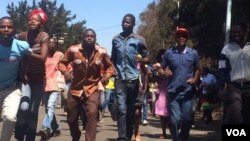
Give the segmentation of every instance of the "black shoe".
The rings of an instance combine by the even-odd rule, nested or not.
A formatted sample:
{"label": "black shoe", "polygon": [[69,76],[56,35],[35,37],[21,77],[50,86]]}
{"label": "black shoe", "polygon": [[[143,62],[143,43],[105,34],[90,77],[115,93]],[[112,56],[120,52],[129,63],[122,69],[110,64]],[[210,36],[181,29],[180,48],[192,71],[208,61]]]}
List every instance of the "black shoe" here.
{"label": "black shoe", "polygon": [[51,137],[51,133],[49,128],[42,128],[39,133],[40,133],[41,139],[42,140],[47,140]]}
{"label": "black shoe", "polygon": [[57,130],[54,130],[52,134],[54,137],[57,136],[58,136],[62,133],[61,132],[58,128]]}

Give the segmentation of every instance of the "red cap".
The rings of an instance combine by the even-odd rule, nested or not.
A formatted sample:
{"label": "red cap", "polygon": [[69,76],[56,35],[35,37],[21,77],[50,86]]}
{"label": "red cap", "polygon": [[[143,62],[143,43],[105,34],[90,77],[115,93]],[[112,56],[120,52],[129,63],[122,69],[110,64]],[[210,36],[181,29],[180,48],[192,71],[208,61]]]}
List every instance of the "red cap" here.
{"label": "red cap", "polygon": [[180,34],[184,35],[186,35],[184,36],[188,38],[189,34],[188,30],[184,28],[178,28],[176,31],[176,36]]}
{"label": "red cap", "polygon": [[35,9],[31,11],[29,15],[29,17],[30,17],[35,14],[37,14],[41,17],[42,21],[42,24],[45,25],[47,19],[47,15],[46,14],[43,10],[39,9]]}

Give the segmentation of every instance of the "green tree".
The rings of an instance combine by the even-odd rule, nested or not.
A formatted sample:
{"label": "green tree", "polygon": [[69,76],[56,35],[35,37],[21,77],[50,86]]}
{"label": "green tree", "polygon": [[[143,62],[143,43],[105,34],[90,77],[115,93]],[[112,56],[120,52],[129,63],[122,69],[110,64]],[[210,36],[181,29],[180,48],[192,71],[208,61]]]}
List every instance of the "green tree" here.
{"label": "green tree", "polygon": [[68,32],[69,34],[68,39],[67,41],[69,45],[72,44],[76,44],[81,43],[82,39],[82,31],[87,28],[84,26],[85,22],[86,21],[80,21],[82,22],[78,22],[74,24],[73,24],[68,28]]}
{"label": "green tree", "polygon": [[[153,56],[157,55],[155,50],[159,50],[157,49],[162,47],[161,46],[162,40],[160,39],[159,32],[157,26],[157,19],[155,18],[157,13],[156,9],[156,5],[153,1],[153,3],[149,4],[147,8],[147,11],[145,11],[142,13],[140,15],[141,24],[139,25],[137,30],[138,34],[142,35],[145,39],[147,43],[148,48],[152,55]],[[155,36],[152,36],[153,35]]]}
{"label": "green tree", "polygon": [[150,3],[145,11],[140,14],[140,19],[142,24],[138,27],[138,33],[142,35],[146,40],[148,48],[151,54],[153,59],[154,59],[159,50],[163,48],[168,48],[168,47],[173,45],[174,43],[174,39],[173,32],[176,28],[177,24],[177,8],[176,10],[177,4],[173,1],[165,1],[163,0],[159,2],[158,3],[154,1],[155,2]]}
{"label": "green tree", "polygon": [[27,22],[26,22],[27,20],[29,8],[30,9],[32,8],[28,6],[27,0],[24,1],[20,1],[19,4],[18,2],[19,6],[15,6],[13,2],[7,6],[7,10],[6,10],[9,15],[13,20],[15,25],[14,25],[17,32],[19,32],[23,30],[27,30]]}
{"label": "green tree", "polygon": [[[197,49],[201,57],[209,57],[214,59],[218,58],[221,50],[224,45],[225,38],[224,34],[226,17],[226,12],[227,0],[178,0],[180,4],[179,9],[177,6],[177,0],[155,0],[153,7],[151,2],[147,9],[141,14],[141,18],[142,24],[138,30],[141,35],[145,37],[149,48],[153,52],[152,55],[156,54],[156,48],[165,48],[169,46],[173,43],[174,39],[174,32],[177,26],[180,27],[182,26],[186,28],[190,31],[189,45]],[[250,0],[232,0],[232,24],[236,22],[243,21],[249,24],[250,22],[250,13],[248,12],[250,8]],[[177,18],[178,13],[179,13],[179,17]]]}

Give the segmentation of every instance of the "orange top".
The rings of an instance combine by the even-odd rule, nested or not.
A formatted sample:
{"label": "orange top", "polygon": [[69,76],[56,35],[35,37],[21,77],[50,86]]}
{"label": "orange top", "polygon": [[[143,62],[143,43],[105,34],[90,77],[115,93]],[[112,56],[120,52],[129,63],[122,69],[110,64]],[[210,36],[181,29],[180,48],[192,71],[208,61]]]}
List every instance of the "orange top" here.
{"label": "orange top", "polygon": [[61,75],[59,70],[58,69],[58,64],[63,55],[63,53],[58,51],[56,51],[52,57],[47,57],[47,59],[45,63],[46,75],[46,82],[45,91],[59,91],[60,89],[58,87],[58,83],[57,81],[60,76]]}

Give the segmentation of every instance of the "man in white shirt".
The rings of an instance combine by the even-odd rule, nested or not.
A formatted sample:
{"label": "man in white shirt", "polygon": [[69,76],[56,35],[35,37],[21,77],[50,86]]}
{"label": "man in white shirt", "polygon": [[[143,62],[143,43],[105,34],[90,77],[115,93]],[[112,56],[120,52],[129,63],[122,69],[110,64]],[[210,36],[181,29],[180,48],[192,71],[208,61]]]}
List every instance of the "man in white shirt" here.
{"label": "man in white shirt", "polygon": [[224,124],[250,124],[250,106],[249,108],[250,102],[250,43],[246,41],[247,30],[247,26],[243,23],[238,23],[232,27],[231,42],[225,45],[222,50],[219,62],[220,82],[221,87],[224,91],[223,107],[224,105]]}

